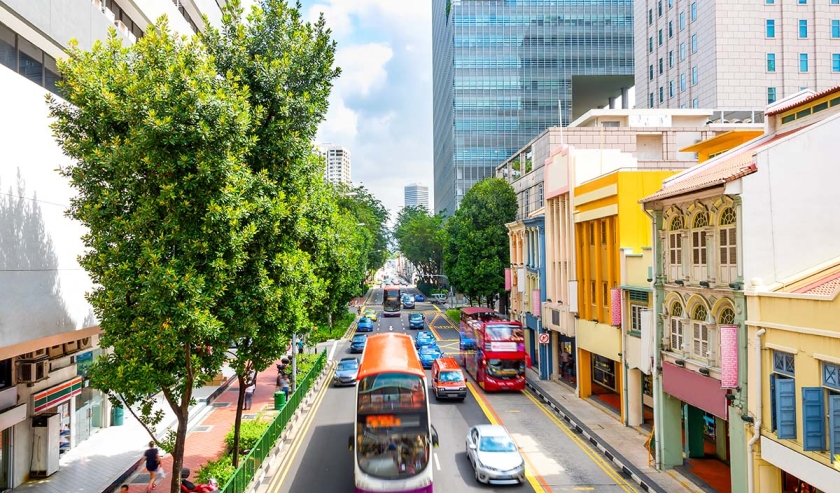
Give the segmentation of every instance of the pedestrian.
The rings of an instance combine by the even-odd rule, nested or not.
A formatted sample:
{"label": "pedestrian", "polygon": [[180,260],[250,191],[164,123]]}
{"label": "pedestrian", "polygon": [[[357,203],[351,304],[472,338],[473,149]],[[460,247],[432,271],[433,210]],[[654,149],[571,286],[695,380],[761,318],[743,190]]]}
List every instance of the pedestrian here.
{"label": "pedestrian", "polygon": [[129,492],[129,488],[128,484],[124,484],[120,486],[120,488],[119,493],[127,493]]}
{"label": "pedestrian", "polygon": [[252,383],[245,388],[244,403],[244,410],[250,410],[251,408],[253,397],[256,387],[256,379],[252,376]]}
{"label": "pedestrian", "polygon": [[297,342],[298,355],[299,354],[304,354],[305,342],[301,339],[300,338]]}
{"label": "pedestrian", "polygon": [[289,380],[285,374],[281,374],[279,378],[280,383],[281,391],[284,392],[287,402],[288,400],[290,388],[290,384]]}
{"label": "pedestrian", "polygon": [[150,476],[149,483],[147,487],[147,493],[156,488],[156,480],[159,475],[161,478],[165,477],[161,464],[160,455],[154,441],[149,441],[149,449],[146,450],[144,454],[145,462],[145,467]]}
{"label": "pedestrian", "polygon": [[569,365],[571,358],[569,353],[565,351],[560,352],[561,371],[564,377],[568,377],[569,369]]}

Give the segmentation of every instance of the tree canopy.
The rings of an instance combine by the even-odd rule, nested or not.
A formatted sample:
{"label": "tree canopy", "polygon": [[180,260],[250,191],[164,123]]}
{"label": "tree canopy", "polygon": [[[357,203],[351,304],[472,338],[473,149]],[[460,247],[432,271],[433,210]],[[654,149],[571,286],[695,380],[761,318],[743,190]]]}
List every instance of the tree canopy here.
{"label": "tree canopy", "polygon": [[421,276],[440,275],[443,267],[443,253],[445,238],[443,227],[445,217],[441,214],[431,215],[424,206],[410,206],[402,209],[397,216],[395,225],[393,229],[399,251],[416,267]]}

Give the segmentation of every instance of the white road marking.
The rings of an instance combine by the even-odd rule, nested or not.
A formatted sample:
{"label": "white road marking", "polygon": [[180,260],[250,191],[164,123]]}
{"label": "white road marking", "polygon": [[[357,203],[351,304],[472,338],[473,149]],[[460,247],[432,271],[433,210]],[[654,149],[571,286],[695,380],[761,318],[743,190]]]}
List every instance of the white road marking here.
{"label": "white road marking", "polygon": [[436,469],[440,472],[441,468],[439,461],[437,452],[433,454],[435,465],[436,465]]}
{"label": "white road marking", "polygon": [[522,455],[527,455],[536,471],[544,477],[548,475],[559,474],[566,470],[558,462],[541,451],[539,445],[532,437],[521,434],[511,433],[512,438],[521,448]]}
{"label": "white road marking", "polygon": [[338,342],[338,340],[336,340],[333,345],[330,351],[328,358],[328,360],[333,360],[334,354],[336,350]]}

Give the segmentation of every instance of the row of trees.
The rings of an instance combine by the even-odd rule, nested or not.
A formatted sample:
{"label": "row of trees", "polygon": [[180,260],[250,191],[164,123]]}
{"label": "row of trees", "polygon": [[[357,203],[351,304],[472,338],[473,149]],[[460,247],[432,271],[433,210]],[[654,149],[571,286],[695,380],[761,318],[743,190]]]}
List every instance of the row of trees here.
{"label": "row of trees", "polygon": [[517,205],[516,196],[511,186],[502,179],[492,178],[478,183],[467,192],[454,214],[448,218],[442,213],[431,215],[425,207],[406,207],[398,215],[394,229],[394,236],[400,251],[418,270],[421,277],[428,276],[438,280],[443,271],[453,287],[467,296],[471,303],[476,302],[490,304],[495,297],[504,292],[504,268],[509,265],[509,242],[505,224],[515,220]]}
{"label": "row of trees", "polygon": [[[97,287],[87,296],[104,330],[100,345],[110,348],[91,368],[91,384],[138,411],[140,420],[153,435],[164,414],[153,410],[152,396],[160,392],[177,418],[177,429],[163,446],[173,454],[172,492],[178,489],[193,389],[209,381],[226,362],[237,371],[240,391],[236,427],[237,440],[245,387],[285,351],[291,336],[346,310],[346,301],[358,292],[368,269],[380,266],[387,255],[387,211],[364,189],[336,189],[322,181],[323,162],[313,153],[312,142],[327,109],[327,98],[340,70],[334,66],[335,46],[322,18],[315,24],[304,22],[298,9],[281,0],[264,0],[245,17],[238,2],[228,2],[221,27],[189,38],[174,35],[164,16],[134,45],[124,46],[113,30],[108,40],[82,52],[72,42],[66,59],[59,62],[63,100],[49,98],[55,138],[74,163],[60,170],[77,193],[67,214],[87,227],[81,263]],[[234,444],[234,465],[238,462],[239,443]]]}

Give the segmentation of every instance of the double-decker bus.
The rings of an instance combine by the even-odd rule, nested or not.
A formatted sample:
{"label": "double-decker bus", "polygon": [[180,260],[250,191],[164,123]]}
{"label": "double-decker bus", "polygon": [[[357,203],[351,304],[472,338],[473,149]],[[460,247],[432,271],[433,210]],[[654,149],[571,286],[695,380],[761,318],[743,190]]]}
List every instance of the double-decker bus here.
{"label": "double-decker bus", "polygon": [[383,315],[387,317],[390,316],[400,316],[401,302],[401,290],[399,286],[389,285],[384,287],[383,302]]}
{"label": "double-decker bus", "polygon": [[466,370],[485,391],[498,391],[503,390],[520,391],[525,389],[525,378],[526,356],[522,323],[505,320],[490,309],[469,307],[461,309],[461,319],[460,336],[462,351],[462,364]]}
{"label": "double-decker bus", "polygon": [[383,333],[368,338],[359,370],[356,393],[355,432],[350,438],[354,452],[355,493],[389,492],[433,493],[433,472],[431,448],[438,445],[438,436],[430,422],[430,417],[426,377],[411,337],[405,334]]}

